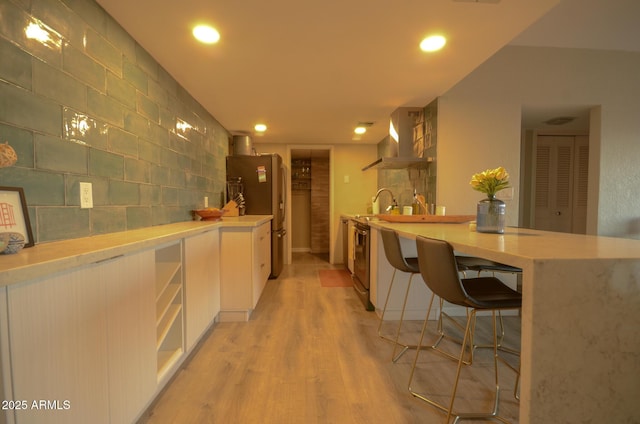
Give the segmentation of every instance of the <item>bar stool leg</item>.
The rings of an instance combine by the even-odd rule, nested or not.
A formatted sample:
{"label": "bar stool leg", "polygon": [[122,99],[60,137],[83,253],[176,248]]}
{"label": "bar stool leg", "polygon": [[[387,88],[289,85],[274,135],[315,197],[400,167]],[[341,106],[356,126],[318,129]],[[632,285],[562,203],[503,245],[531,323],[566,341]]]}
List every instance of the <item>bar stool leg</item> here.
{"label": "bar stool leg", "polygon": [[[409,279],[403,302],[399,324],[397,328],[395,338],[392,339],[382,334],[382,327],[392,289],[395,282],[396,269],[394,269],[385,301],[378,328],[378,336],[394,343],[394,348],[392,354],[392,362],[396,362],[410,347],[399,342],[399,338],[404,318],[405,311],[413,276],[415,274],[411,273]],[[396,353],[398,346],[402,346],[403,348],[396,356]]]}
{"label": "bar stool leg", "polygon": [[[398,325],[394,342],[394,348],[392,354],[392,362],[396,362],[410,347],[410,346],[402,344],[398,342],[400,333],[403,323],[407,300],[409,295],[410,290],[413,276],[415,274],[410,274],[410,275],[405,294],[402,308],[401,312],[399,325]],[[403,349],[396,355],[396,351],[399,345],[403,345]]]}

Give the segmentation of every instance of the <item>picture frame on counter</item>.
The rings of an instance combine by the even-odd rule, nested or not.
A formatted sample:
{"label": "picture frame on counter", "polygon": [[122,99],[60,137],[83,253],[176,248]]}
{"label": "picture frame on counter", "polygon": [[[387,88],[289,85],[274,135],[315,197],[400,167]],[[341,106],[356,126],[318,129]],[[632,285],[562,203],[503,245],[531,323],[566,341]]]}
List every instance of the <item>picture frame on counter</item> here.
{"label": "picture frame on counter", "polygon": [[0,232],[14,232],[21,233],[25,239],[25,243],[24,248],[34,246],[34,242],[31,227],[26,200],[23,188],[19,187],[0,187]]}

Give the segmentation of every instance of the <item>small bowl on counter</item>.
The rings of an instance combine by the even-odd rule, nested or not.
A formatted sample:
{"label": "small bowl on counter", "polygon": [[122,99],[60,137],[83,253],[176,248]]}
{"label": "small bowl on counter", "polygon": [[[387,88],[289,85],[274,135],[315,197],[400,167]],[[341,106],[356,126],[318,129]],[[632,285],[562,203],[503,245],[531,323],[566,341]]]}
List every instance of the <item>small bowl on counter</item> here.
{"label": "small bowl on counter", "polygon": [[214,208],[207,208],[205,209],[200,209],[193,211],[204,221],[216,221],[220,220],[226,211],[222,209]]}

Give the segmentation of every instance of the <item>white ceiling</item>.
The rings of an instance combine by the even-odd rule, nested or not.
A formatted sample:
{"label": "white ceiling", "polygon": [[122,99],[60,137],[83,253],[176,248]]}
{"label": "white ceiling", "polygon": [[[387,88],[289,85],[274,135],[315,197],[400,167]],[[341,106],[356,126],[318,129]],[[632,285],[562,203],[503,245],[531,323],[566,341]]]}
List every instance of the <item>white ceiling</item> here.
{"label": "white ceiling", "polygon": [[[358,143],[377,143],[387,134],[389,115],[399,106],[423,106],[449,89],[506,44],[613,49],[638,51],[640,2],[636,0],[473,0],[217,0],[97,0],[169,73],[231,133],[253,132],[253,125],[260,120],[270,127],[265,136],[253,138],[256,143],[327,144],[354,143],[353,129],[358,122],[375,123]],[[221,32],[221,42],[212,46],[198,44],[191,36],[191,26],[201,22],[211,23]],[[423,36],[439,31],[448,37],[448,44],[441,52],[429,55],[419,52],[418,45]]]}

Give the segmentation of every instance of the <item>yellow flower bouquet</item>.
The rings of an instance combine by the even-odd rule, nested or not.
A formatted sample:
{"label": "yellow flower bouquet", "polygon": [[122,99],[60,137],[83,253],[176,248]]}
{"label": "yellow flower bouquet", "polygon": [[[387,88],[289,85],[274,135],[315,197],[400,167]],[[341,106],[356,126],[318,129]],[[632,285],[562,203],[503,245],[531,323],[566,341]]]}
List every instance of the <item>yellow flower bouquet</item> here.
{"label": "yellow flower bouquet", "polygon": [[487,194],[490,198],[495,197],[496,193],[501,190],[509,187],[509,174],[502,166],[495,169],[488,169],[480,173],[474,174],[471,179],[470,184],[474,190]]}

